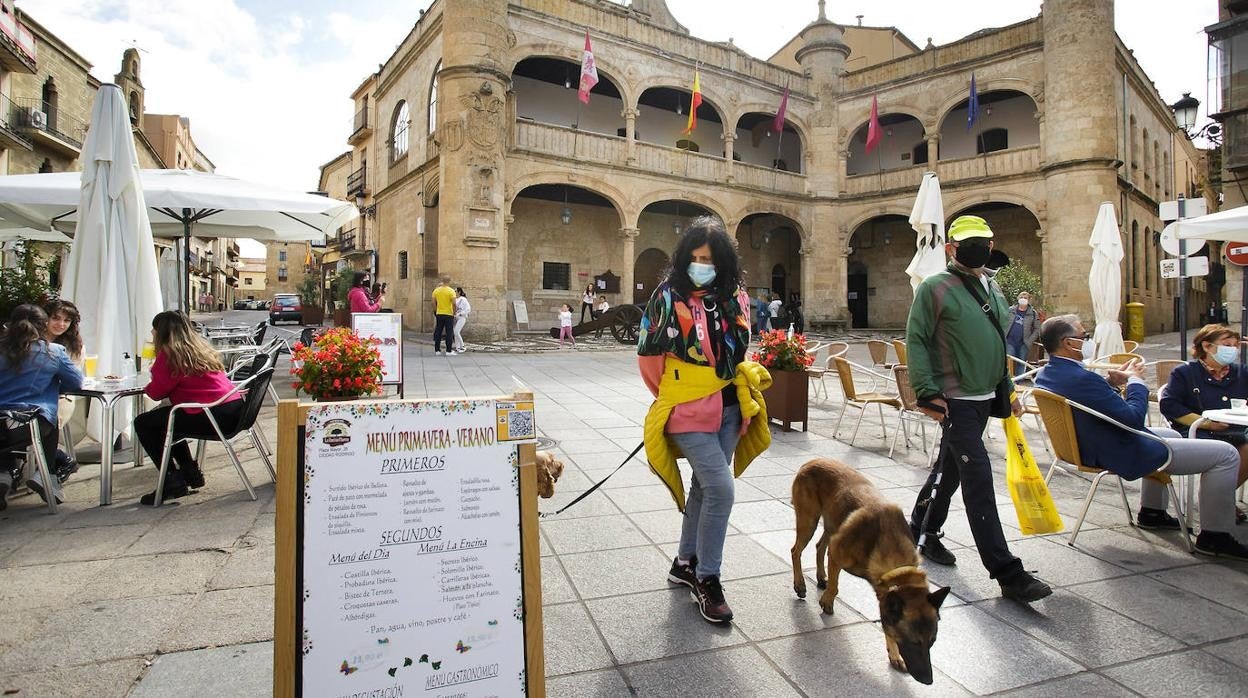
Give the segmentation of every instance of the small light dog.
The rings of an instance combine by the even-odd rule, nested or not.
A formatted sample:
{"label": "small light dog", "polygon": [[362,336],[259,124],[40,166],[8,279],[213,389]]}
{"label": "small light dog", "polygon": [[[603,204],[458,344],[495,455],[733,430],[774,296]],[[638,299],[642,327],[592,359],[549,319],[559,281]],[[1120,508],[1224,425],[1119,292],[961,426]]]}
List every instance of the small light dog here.
{"label": "small light dog", "polygon": [[[800,558],[822,518],[824,530],[816,545],[818,586],[825,589],[819,601],[824,613],[832,614],[841,570],[870,581],[877,596],[889,662],[896,670],[906,671],[920,683],[931,685],[933,677],[929,651],[936,639],[939,610],[950,589],[944,586],[930,593],[925,572],[920,567],[910,528],[899,506],[885,501],[869,480],[847,465],[831,459],[815,459],[801,466],[792,484],[792,501],[796,517],[796,541],[791,551],[794,589],[798,597],[805,598],[806,586]],[[823,567],[826,550],[827,570]]]}
{"label": "small light dog", "polygon": [[555,484],[562,475],[564,468],[564,464],[554,457],[552,453],[539,450],[536,454],[536,458],[538,493],[541,498],[551,498],[555,492]]}

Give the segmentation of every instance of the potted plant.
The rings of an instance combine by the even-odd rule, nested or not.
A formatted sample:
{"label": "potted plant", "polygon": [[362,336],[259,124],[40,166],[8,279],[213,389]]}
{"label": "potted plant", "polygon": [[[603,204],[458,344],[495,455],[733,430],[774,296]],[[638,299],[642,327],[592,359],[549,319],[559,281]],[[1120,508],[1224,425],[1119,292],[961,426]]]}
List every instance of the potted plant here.
{"label": "potted plant", "polygon": [[304,276],[301,282],[297,285],[296,290],[300,296],[302,309],[302,323],[306,325],[322,325],[324,318],[324,312],[320,297],[318,278],[311,274]]}
{"label": "potted plant", "polygon": [[808,417],[808,395],[809,381],[805,371],[815,359],[806,349],[805,335],[795,334],[790,338],[785,330],[762,331],[758,350],[751,355],[751,360],[758,362],[770,371],[773,385],[766,391],[765,396],[769,418],[782,423],[786,431],[790,431],[792,422],[801,422],[806,432]]}
{"label": "potted plant", "polygon": [[293,348],[291,373],[296,379],[293,385],[297,394],[304,393],[319,401],[347,400],[381,392],[382,365],[376,339],[360,337],[348,328],[332,328],[318,335],[310,346],[298,341]]}
{"label": "potted plant", "polygon": [[352,282],[355,271],[349,268],[344,268],[337,271],[331,282],[335,305],[333,313],[333,322],[335,327],[350,327],[351,321],[351,315],[347,298],[349,292],[352,286]]}

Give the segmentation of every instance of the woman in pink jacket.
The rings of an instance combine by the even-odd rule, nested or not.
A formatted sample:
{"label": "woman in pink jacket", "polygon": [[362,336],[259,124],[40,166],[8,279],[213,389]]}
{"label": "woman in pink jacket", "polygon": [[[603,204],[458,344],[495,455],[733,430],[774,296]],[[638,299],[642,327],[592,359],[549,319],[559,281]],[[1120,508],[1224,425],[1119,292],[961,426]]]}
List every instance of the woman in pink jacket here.
{"label": "woman in pink jacket", "polygon": [[380,310],[384,296],[379,294],[374,303],[369,294],[370,284],[369,273],[360,270],[353,275],[353,285],[347,296],[348,306],[351,313],[374,313]]}

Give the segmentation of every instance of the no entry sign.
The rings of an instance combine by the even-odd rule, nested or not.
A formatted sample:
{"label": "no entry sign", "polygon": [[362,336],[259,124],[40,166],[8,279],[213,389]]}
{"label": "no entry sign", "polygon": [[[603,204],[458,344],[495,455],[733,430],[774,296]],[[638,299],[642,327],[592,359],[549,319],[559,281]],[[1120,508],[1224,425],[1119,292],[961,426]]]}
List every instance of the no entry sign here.
{"label": "no entry sign", "polygon": [[1225,255],[1228,261],[1239,266],[1248,266],[1248,243],[1228,243],[1225,248]]}

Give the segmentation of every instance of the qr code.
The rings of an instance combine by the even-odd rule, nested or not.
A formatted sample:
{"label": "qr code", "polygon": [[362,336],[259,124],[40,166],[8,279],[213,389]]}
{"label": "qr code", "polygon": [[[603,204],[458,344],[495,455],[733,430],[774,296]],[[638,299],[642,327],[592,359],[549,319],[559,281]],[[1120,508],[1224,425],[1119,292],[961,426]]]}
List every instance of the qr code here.
{"label": "qr code", "polygon": [[534,412],[530,410],[516,410],[507,413],[507,428],[509,440],[530,439],[535,438]]}

